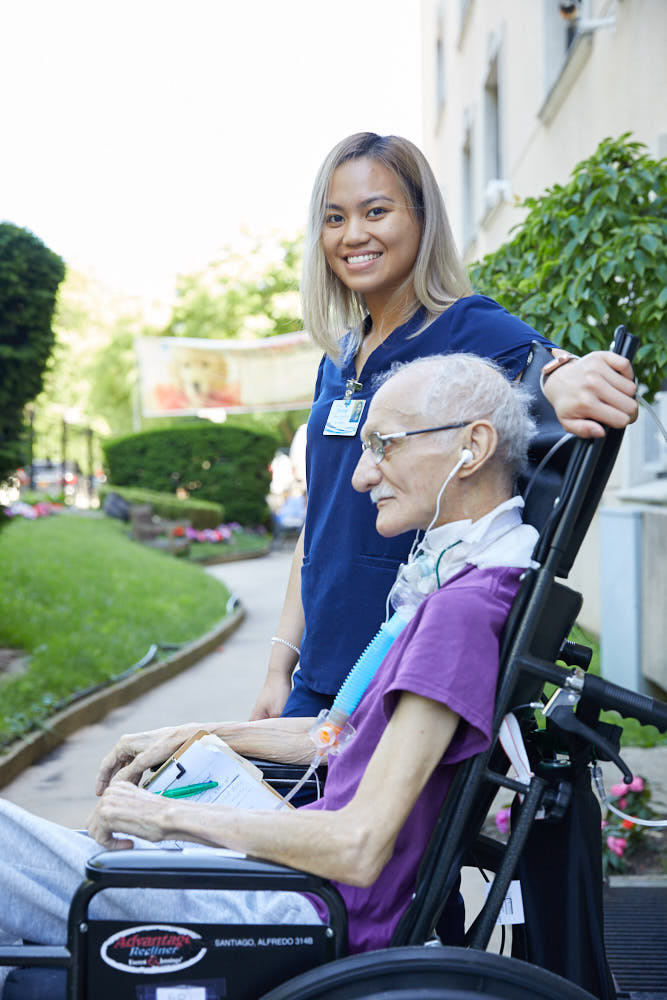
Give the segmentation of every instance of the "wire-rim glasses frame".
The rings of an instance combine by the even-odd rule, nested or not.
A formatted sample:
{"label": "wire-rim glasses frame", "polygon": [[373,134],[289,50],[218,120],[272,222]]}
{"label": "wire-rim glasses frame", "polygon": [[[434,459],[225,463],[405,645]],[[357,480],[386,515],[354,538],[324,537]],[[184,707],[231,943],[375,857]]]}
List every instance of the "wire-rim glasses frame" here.
{"label": "wire-rim glasses frame", "polygon": [[361,440],[362,453],[369,449],[376,463],[380,464],[384,458],[387,444],[395,440],[402,439],[414,435],[447,430],[456,429],[469,425],[472,421],[468,420],[434,427],[430,427],[422,429],[398,432],[383,435],[378,432],[374,431],[369,434],[367,441]]}

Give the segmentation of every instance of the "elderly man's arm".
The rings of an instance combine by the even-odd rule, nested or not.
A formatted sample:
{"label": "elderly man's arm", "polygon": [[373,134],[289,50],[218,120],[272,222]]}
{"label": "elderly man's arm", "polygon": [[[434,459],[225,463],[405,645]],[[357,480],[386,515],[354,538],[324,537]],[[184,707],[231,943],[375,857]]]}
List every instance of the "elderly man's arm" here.
{"label": "elderly man's arm", "polygon": [[285,763],[306,763],[312,758],[313,746],[307,735],[314,719],[302,718],[278,718],[261,720],[251,723],[237,722],[192,723],[123,735],[101,762],[96,782],[96,794],[101,795],[112,780],[122,780],[137,783],[146,770],[161,765],[184,743],[200,730],[216,734],[240,754]]}
{"label": "elderly man's arm", "polygon": [[[623,428],[637,419],[638,405],[634,397],[636,390],[632,366],[628,360],[613,352],[601,351],[591,353],[559,368],[549,374],[544,383],[544,392],[565,430],[584,438],[604,436],[604,427]],[[553,351],[555,356],[563,352]]]}
{"label": "elderly man's arm", "polygon": [[[128,846],[127,842],[111,839],[115,830],[154,840],[173,838],[197,841],[213,846],[227,847],[354,885],[367,886],[374,882],[392,855],[395,840],[421,792],[452,739],[459,717],[440,702],[404,692],[368,765],[354,797],[348,805],[337,811],[308,811],[252,812],[211,805],[179,802],[158,797],[124,782],[113,782],[90,818],[89,833],[106,847]],[[354,743],[345,752],[354,752]]]}

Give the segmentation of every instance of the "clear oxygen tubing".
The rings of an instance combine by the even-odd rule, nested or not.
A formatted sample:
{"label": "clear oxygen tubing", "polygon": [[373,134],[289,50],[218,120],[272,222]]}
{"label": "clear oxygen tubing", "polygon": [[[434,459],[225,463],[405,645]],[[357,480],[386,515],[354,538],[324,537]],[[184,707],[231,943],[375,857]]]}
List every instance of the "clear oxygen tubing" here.
{"label": "clear oxygen tubing", "polygon": [[601,767],[597,763],[591,767],[593,778],[601,804],[613,813],[622,819],[629,821],[636,825],[651,828],[667,828],[667,819],[655,820],[650,820],[630,815],[619,809],[612,802],[610,797],[605,791]]}

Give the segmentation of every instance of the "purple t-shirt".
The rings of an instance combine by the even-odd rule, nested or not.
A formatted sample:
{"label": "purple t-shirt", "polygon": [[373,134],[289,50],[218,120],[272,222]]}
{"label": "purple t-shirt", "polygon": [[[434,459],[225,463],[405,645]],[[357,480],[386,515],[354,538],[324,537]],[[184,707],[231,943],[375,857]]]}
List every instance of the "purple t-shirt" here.
{"label": "purple t-shirt", "polygon": [[499,639],[523,570],[507,567],[483,569],[468,565],[422,602],[415,616],[395,641],[350,720],[357,733],[345,751],[331,759],[323,798],[302,808],[338,810],[350,802],[403,690],[441,702],[460,716],[460,722],[449,747],[416,802],[395,843],[394,854],[372,886],[363,889],[335,882],[346,904],[349,918],[349,947],[350,953],[385,948],[413,893],[418,867],[458,763],[486,748],[489,744],[498,669]]}

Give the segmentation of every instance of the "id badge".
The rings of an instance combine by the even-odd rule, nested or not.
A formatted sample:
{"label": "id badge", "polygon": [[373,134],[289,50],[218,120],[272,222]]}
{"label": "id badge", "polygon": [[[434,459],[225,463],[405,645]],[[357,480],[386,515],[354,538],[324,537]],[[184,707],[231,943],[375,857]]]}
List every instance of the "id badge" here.
{"label": "id badge", "polygon": [[366,401],[365,399],[351,399],[338,399],[333,401],[330,410],[323,433],[326,436],[356,436]]}

